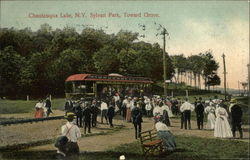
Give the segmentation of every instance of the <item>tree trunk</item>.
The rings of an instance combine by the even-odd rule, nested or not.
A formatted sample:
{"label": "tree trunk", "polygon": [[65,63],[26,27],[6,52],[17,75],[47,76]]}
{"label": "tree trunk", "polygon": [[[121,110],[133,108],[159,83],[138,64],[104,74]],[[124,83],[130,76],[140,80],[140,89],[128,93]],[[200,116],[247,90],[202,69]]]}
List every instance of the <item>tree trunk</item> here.
{"label": "tree trunk", "polygon": [[192,72],[190,72],[190,86],[192,86],[192,82],[193,76]]}
{"label": "tree trunk", "polygon": [[206,77],[204,78],[205,84],[205,90],[209,89],[208,88],[207,82],[207,78]]}
{"label": "tree trunk", "polygon": [[180,80],[181,78],[180,82],[182,82],[182,77],[183,79],[182,73],[182,71],[180,75],[181,76]]}
{"label": "tree trunk", "polygon": [[194,84],[195,82],[194,87],[197,88],[197,84],[196,75],[194,72]]}
{"label": "tree trunk", "polygon": [[199,91],[201,88],[201,83],[200,78],[200,74],[198,74],[198,85]]}
{"label": "tree trunk", "polygon": [[177,76],[177,83],[180,83],[179,80],[180,73],[178,71]]}
{"label": "tree trunk", "polygon": [[188,84],[188,76],[186,71],[185,73],[185,82],[187,86]]}

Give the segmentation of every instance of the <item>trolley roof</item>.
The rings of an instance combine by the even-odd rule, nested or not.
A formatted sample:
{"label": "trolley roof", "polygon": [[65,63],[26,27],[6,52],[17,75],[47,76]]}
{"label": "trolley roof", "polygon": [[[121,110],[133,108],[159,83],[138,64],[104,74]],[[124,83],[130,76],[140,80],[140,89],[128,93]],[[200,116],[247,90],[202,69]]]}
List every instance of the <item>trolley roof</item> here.
{"label": "trolley roof", "polygon": [[112,75],[107,75],[89,74],[75,74],[70,76],[65,80],[66,82],[73,81],[101,81],[118,82],[123,82],[140,83],[153,83],[153,82],[150,78],[144,77],[138,77],[124,76],[118,75],[120,76]]}

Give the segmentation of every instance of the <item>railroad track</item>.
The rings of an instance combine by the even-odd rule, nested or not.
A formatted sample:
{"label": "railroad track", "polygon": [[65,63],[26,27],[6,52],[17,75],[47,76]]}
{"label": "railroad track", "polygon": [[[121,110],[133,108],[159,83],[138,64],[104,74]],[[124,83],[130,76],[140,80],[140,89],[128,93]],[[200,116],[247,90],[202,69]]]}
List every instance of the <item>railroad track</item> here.
{"label": "railroad track", "polygon": [[3,125],[4,126],[17,124],[30,123],[45,121],[51,120],[55,120],[64,119],[64,116],[54,116],[54,117],[38,118],[23,119],[13,120],[6,121],[0,122],[0,125]]}

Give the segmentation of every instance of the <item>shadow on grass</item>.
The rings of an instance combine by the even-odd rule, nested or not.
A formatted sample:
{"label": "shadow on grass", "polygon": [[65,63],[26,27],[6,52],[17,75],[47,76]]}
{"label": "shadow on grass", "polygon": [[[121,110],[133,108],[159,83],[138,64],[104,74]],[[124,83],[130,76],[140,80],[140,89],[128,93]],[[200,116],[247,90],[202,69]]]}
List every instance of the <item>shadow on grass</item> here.
{"label": "shadow on grass", "polygon": [[[0,152],[0,158],[6,160],[25,160],[29,159],[46,160],[60,159],[67,160],[100,160],[98,159],[105,160],[112,160],[119,159],[120,155],[125,155],[126,159],[133,160],[157,160],[166,159],[166,158],[174,153],[179,153],[178,156],[182,152],[188,152],[184,149],[178,149],[174,152],[171,152],[165,153],[158,155],[154,155],[145,157],[143,154],[139,153],[127,153],[116,151],[95,152],[81,152],[79,156],[67,157],[65,158],[59,157],[55,150],[53,151],[18,151],[12,152],[14,151],[4,152]],[[175,156],[174,156],[174,158],[179,158]]]}

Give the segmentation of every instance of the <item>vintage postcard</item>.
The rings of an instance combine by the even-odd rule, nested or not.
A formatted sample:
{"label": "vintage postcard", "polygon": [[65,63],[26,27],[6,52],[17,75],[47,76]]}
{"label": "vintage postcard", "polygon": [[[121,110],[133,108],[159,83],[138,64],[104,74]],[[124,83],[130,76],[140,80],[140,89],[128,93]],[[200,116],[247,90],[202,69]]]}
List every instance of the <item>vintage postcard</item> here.
{"label": "vintage postcard", "polygon": [[249,159],[249,4],[248,0],[236,1],[193,1],[189,0],[177,1],[158,1],[148,0],[144,1],[118,0],[103,1],[81,0],[49,0],[45,1],[33,0],[0,0],[0,159],[54,159],[105,160],[131,160],[148,159],[152,160],[167,159]]}

